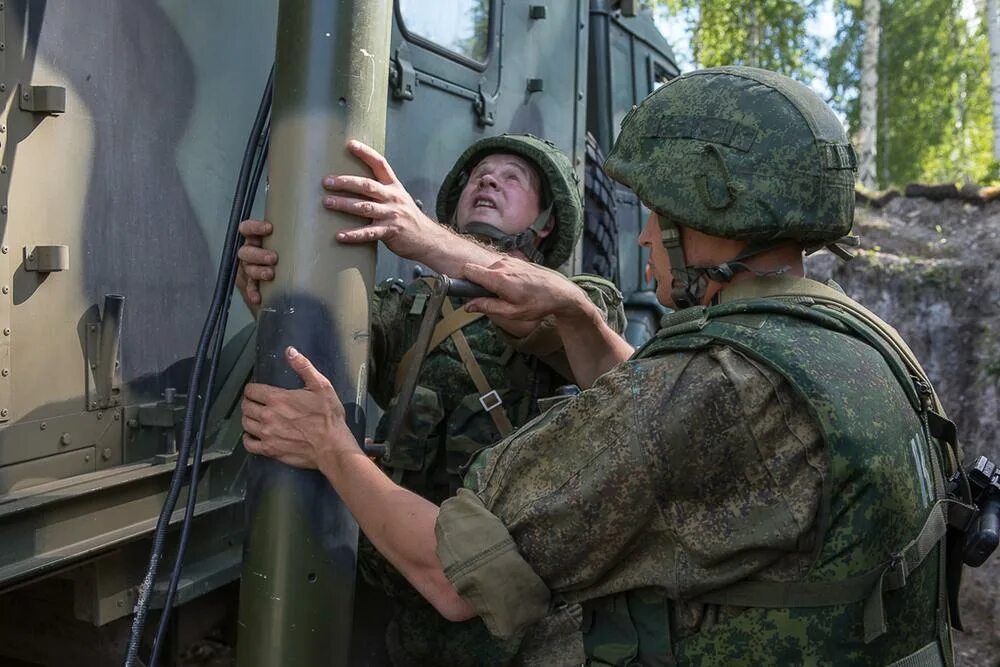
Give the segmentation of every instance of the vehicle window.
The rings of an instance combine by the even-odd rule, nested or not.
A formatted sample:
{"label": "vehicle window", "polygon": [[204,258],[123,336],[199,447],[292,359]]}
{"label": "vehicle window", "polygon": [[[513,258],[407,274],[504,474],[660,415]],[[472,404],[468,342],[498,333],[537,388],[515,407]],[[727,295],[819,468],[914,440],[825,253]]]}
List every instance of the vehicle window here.
{"label": "vehicle window", "polygon": [[429,3],[425,0],[400,0],[399,7],[405,30],[409,33],[426,39],[454,53],[479,62],[484,62],[487,56],[489,37],[489,24],[492,0],[437,0],[433,3]]}
{"label": "vehicle window", "polygon": [[614,40],[611,55],[613,119],[614,138],[617,138],[623,118],[641,98],[637,99],[633,74],[631,45],[629,40]]}
{"label": "vehicle window", "polygon": [[666,68],[661,63],[651,59],[650,62],[650,81],[649,92],[651,93],[669,81],[671,78]]}

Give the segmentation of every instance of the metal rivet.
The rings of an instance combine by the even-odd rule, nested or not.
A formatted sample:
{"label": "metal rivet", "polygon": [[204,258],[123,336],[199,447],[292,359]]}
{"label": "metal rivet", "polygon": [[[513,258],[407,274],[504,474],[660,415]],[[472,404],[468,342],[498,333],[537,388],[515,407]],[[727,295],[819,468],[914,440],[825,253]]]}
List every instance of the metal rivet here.
{"label": "metal rivet", "polygon": [[60,438],[60,442],[63,446],[67,446],[71,444],[71,436],[68,432],[62,434]]}
{"label": "metal rivet", "polygon": [[132,418],[127,421],[127,426],[132,429],[138,428],[139,423],[137,419],[136,418]]}
{"label": "metal rivet", "polygon": [[96,414],[98,420],[102,420],[103,418],[103,412],[98,412],[97,415]]}
{"label": "metal rivet", "polygon": [[84,458],[85,463],[86,462],[90,462],[91,458],[90,454],[86,454]]}
{"label": "metal rivet", "polygon": [[8,294],[9,292],[9,286],[3,285],[5,286],[0,287],[0,292],[2,292],[4,294]]}
{"label": "metal rivet", "polygon": [[[31,97],[29,92],[25,92],[23,95],[23,99],[27,100],[31,99],[29,98]],[[0,43],[0,46],[2,46],[2,43]]]}
{"label": "metal rivet", "polygon": [[[0,125],[0,133],[5,133],[6,131],[6,126],[4,125]],[[0,86],[3,86],[3,84],[0,84]]]}
{"label": "metal rivet", "polygon": [[7,377],[9,374],[9,369],[5,368],[4,367],[1,371],[0,369],[0,375],[4,376],[2,377]]}
{"label": "metal rivet", "polygon": [[90,404],[89,403],[91,409],[94,409],[98,406],[97,405],[95,401],[91,401]]}
{"label": "metal rivet", "polygon": [[121,412],[119,411],[114,413],[114,419],[115,421],[119,421],[121,418]]}
{"label": "metal rivet", "polygon": [[0,83],[0,92],[6,91],[7,86],[6,85],[5,83]]}
{"label": "metal rivet", "polygon": [[8,409],[4,408],[5,409],[0,409],[0,417],[6,417],[8,414]]}
{"label": "metal rivet", "polygon": [[40,425],[40,430],[46,430],[47,426],[47,423],[45,422],[41,422]]}
{"label": "metal rivet", "polygon": [[112,457],[112,449],[109,447],[103,449],[102,454],[102,459],[106,461],[110,460]]}
{"label": "metal rivet", "polygon": [[8,336],[11,334],[11,329],[9,328],[4,328],[3,331],[3,335]]}
{"label": "metal rivet", "polygon": [[8,212],[8,207],[7,205],[4,205],[0,206],[0,214],[2,214],[6,215]]}
{"label": "metal rivet", "polygon": [[7,171],[7,166],[5,165],[0,165],[0,173],[6,173]]}
{"label": "metal rivet", "polygon": [[0,253],[5,254],[9,253],[9,247],[5,245],[3,245],[0,249]]}

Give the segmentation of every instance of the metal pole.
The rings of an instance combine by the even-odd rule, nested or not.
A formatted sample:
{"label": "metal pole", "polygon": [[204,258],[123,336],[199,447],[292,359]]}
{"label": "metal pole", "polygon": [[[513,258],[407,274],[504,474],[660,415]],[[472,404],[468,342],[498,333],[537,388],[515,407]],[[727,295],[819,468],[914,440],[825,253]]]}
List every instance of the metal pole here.
{"label": "metal pole", "polygon": [[[292,389],[302,384],[288,367],[282,351],[290,343],[306,354],[331,381],[347,410],[349,424],[359,442],[363,442],[368,348],[368,305],[376,268],[374,246],[340,246],[333,238],[338,229],[357,226],[357,221],[323,210],[321,178],[328,173],[368,174],[367,168],[346,152],[345,141],[351,137],[383,150],[388,86],[388,61],[392,0],[280,0],[266,215],[275,228],[269,243],[281,256],[275,281],[265,288],[258,323],[256,381]],[[267,459],[250,456],[247,496],[248,528],[241,585],[237,657],[239,667],[346,665],[348,661],[358,529],[353,519],[327,481],[318,472],[294,470]]]}

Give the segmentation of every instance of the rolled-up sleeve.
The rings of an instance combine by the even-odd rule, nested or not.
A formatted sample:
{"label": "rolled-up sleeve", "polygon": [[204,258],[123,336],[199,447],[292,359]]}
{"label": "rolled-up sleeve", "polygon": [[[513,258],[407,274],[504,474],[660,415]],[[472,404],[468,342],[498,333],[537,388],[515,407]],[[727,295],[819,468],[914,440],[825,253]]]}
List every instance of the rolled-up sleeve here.
{"label": "rolled-up sleeve", "polygon": [[526,626],[549,614],[551,594],[547,586],[520,554],[513,539],[501,520],[487,510],[480,499],[468,489],[460,489],[458,494],[443,503],[436,526],[437,552],[446,576],[462,597],[472,605],[492,634],[502,637],[510,637]]}

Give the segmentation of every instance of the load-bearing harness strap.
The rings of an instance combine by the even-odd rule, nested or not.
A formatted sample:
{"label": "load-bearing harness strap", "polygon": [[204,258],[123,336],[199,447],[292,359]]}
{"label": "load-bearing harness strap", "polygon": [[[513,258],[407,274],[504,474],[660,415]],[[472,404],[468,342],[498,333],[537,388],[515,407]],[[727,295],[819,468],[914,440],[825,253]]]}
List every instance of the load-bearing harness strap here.
{"label": "load-bearing harness strap", "polygon": [[[500,396],[490,385],[467,341],[461,329],[457,329],[451,333],[451,338],[480,396],[479,401],[483,408],[490,416],[501,435],[505,437],[515,430],[503,407],[503,402]],[[457,313],[464,312],[463,309],[455,309],[447,298],[441,306],[446,320]]]}
{"label": "load-bearing harness strap", "polygon": [[861,575],[836,581],[799,582],[742,581],[698,597],[693,601],[698,603],[750,607],[778,608],[821,607],[849,604],[864,600],[864,642],[868,643],[885,633],[887,628],[885,617],[883,593],[905,587],[909,574],[918,568],[944,537],[949,523],[963,524],[976,509],[954,500],[940,499],[933,505],[917,537],[881,565]]}

